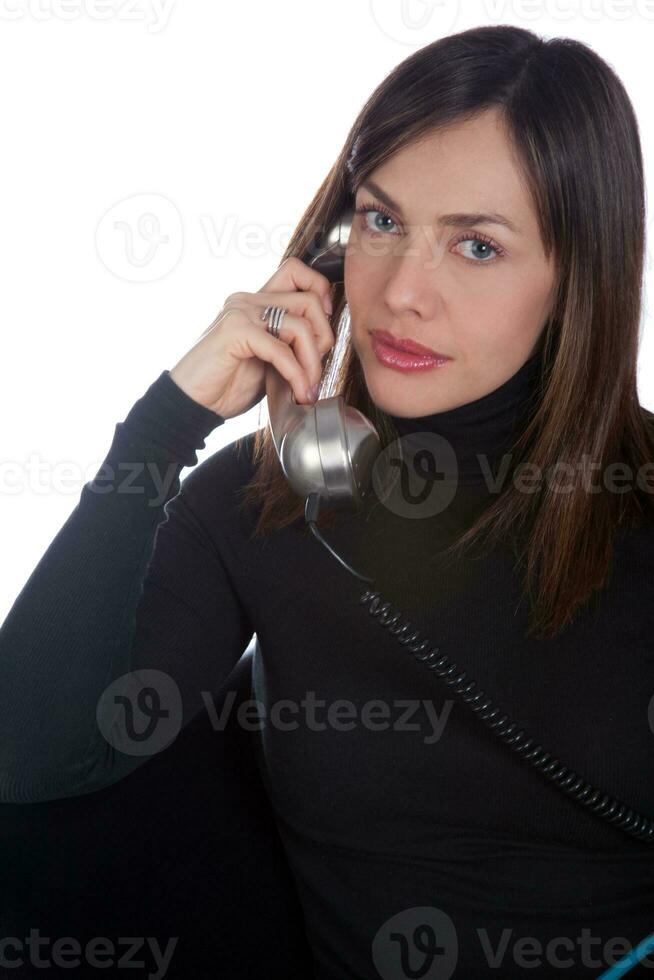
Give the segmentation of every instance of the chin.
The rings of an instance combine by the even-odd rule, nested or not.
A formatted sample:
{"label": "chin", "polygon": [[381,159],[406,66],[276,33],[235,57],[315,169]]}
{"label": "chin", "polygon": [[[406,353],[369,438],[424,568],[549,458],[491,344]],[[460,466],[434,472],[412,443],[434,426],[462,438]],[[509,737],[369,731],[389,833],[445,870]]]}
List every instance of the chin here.
{"label": "chin", "polygon": [[[418,372],[404,375],[399,372],[392,371],[376,363],[367,370],[363,370],[364,381],[370,398],[377,408],[388,414],[400,417],[416,417],[447,410],[450,406],[451,398],[441,398],[442,405],[434,405],[434,379],[431,372]],[[416,396],[420,390],[424,407],[419,404]]]}
{"label": "chin", "polygon": [[418,412],[415,403],[415,399],[411,397],[411,393],[407,390],[396,392],[389,391],[389,385],[383,383],[381,379],[377,379],[380,383],[369,383],[366,378],[366,385],[369,397],[378,409],[389,415],[411,417],[418,414],[427,414]]}

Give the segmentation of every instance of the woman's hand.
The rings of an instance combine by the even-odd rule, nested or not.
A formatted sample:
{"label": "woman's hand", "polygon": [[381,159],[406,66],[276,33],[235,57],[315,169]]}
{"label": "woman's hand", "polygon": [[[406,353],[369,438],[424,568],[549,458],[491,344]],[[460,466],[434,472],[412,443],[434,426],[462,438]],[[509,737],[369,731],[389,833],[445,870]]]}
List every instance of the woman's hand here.
{"label": "woman's hand", "polygon": [[[315,402],[309,390],[319,383],[322,371],[322,360],[336,341],[326,310],[331,313],[331,284],[325,276],[295,257],[288,257],[262,289],[255,293],[237,292],[230,295],[215,320],[170,372],[171,379],[193,399],[226,419],[237,416],[247,411],[264,397],[266,364],[271,363],[290,385],[298,404]],[[267,331],[267,322],[260,317],[268,305],[287,308],[278,339]]]}

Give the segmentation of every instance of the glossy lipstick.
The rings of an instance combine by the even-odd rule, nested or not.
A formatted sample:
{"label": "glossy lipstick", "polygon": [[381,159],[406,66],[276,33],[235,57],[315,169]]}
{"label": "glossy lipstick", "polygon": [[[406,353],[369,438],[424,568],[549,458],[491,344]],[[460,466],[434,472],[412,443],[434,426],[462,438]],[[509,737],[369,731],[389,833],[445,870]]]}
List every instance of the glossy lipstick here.
{"label": "glossy lipstick", "polygon": [[395,338],[392,334],[382,330],[376,330],[371,333],[373,351],[380,362],[386,366],[401,371],[408,372],[428,370],[445,365],[451,358],[440,354],[411,340]]}

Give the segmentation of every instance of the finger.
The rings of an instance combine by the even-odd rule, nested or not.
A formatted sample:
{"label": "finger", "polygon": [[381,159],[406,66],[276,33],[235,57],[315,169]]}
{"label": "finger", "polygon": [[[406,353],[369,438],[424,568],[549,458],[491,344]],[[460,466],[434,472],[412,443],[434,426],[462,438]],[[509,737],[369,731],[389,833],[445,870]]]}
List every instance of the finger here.
{"label": "finger", "polygon": [[245,342],[254,356],[267,363],[271,363],[292,388],[297,404],[312,404],[308,390],[311,384],[305,369],[296,357],[289,345],[282,340],[274,337],[267,331],[259,328],[252,324],[252,330],[245,330],[242,335]]}
{"label": "finger", "polygon": [[333,310],[331,296],[332,283],[321,273],[309,266],[296,256],[291,256],[283,261],[273,275],[262,287],[262,291],[283,291],[296,290],[311,291],[318,297],[325,312],[329,315]]}
{"label": "finger", "polygon": [[280,306],[286,308],[293,315],[304,318],[312,323],[321,357],[335,345],[335,334],[328,317],[323,310],[320,299],[314,292],[298,291],[260,291],[249,295],[254,303],[262,305],[262,312],[268,306]]}
{"label": "finger", "polygon": [[[318,345],[314,332],[314,326],[309,320],[287,312],[282,319],[279,335],[281,341],[292,348],[295,355],[305,369],[308,384],[309,388],[319,383],[322,376],[322,353]],[[267,330],[266,321],[259,321]]]}

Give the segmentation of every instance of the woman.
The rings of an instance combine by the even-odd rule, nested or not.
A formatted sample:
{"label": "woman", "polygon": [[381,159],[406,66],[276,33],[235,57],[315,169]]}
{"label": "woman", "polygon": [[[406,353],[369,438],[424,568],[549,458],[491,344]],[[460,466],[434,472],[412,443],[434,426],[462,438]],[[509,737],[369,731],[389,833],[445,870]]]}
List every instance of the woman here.
{"label": "woman", "polygon": [[[252,408],[263,396],[268,362],[292,385],[296,400],[309,405],[326,376],[377,425],[385,449],[400,443],[437,460],[452,454],[453,473],[426,472],[437,493],[419,510],[412,492],[390,502],[371,495],[362,513],[320,515],[335,549],[373,577],[381,592],[502,702],[503,709],[574,770],[641,813],[654,816],[654,746],[648,705],[654,689],[651,499],[643,475],[652,458],[651,414],[637,403],[636,373],[644,246],[643,174],[637,124],[628,97],[611,68],[581,43],[504,26],[478,28],[438,40],[401,62],[368,100],[272,278],[257,293],[232,293],[214,322],[170,371],[163,371],[118,427],[101,475],[84,488],[78,505],[14,605],[1,631],[2,800],[21,803],[84,794],[113,784],[165,747],[204,706],[202,693],[220,686],[255,632],[253,746],[300,896],[317,977],[492,976],[596,976],[653,930],[654,850],[567,797],[507,749],[360,608],[358,584],[305,531],[302,502],[285,482],[268,432],[253,433],[212,455],[179,484],[178,477],[215,426]],[[357,211],[348,243],[343,289],[301,261],[315,228],[327,226],[349,205]],[[331,311],[351,326],[351,344],[338,365]],[[271,304],[287,311],[277,338],[261,317]],[[409,339],[429,352],[410,359],[396,348]],[[470,561],[466,546],[483,541],[488,546]]]}

